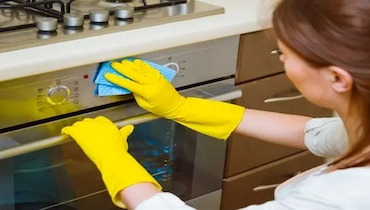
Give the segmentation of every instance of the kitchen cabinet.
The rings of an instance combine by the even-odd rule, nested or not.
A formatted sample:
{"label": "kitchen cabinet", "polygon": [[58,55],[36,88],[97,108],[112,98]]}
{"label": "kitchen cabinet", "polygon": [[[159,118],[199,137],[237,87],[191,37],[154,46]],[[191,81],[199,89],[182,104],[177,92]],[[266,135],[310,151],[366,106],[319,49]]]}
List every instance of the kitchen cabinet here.
{"label": "kitchen cabinet", "polygon": [[283,64],[281,63],[277,54],[272,53],[273,51],[278,49],[276,39],[276,37],[271,29],[269,30],[260,31],[243,35],[241,35],[239,45],[239,58],[237,64],[236,79],[236,83],[239,84],[254,79],[259,78],[278,73],[283,71]]}
{"label": "kitchen cabinet", "polygon": [[266,201],[274,199],[274,191],[277,185],[300,173],[323,163],[323,159],[318,157],[313,156],[310,152],[305,151],[297,154],[266,165],[237,175],[230,178],[225,179],[223,186],[223,198],[221,206],[221,210],[233,210],[253,204],[260,204]]}

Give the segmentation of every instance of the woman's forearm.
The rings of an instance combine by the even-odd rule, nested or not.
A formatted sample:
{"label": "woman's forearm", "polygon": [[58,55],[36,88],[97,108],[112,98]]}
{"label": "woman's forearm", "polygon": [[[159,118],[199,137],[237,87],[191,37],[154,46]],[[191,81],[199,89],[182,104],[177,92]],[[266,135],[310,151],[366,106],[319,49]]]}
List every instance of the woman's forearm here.
{"label": "woman's forearm", "polygon": [[139,183],[134,185],[133,185],[121,191],[119,196],[120,196],[121,201],[126,204],[126,207],[130,210],[134,210],[140,204],[146,200],[161,192],[162,191],[158,190],[156,186],[151,183]]}
{"label": "woman's forearm", "polygon": [[278,144],[288,146],[294,147],[302,149],[307,149],[304,143],[304,131],[307,121],[313,118],[304,116],[294,115],[285,114],[272,112],[262,111],[250,109],[246,109],[243,118],[241,122],[236,129],[235,132],[242,135],[248,136],[259,139]]}
{"label": "woman's forearm", "polygon": [[174,194],[160,191],[156,186],[151,183],[140,183],[131,186],[121,191],[120,196],[121,201],[126,204],[126,207],[130,210],[175,210],[173,209],[180,210],[197,210],[190,206],[189,206]]}

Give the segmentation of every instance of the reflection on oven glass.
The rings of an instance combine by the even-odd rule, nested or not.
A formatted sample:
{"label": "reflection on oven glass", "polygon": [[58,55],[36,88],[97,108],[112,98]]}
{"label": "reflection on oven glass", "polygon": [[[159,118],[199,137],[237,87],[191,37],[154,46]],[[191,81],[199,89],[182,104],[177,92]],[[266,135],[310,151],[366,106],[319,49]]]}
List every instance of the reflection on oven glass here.
{"label": "reflection on oven glass", "polygon": [[[44,150],[27,154],[9,159],[4,160],[0,162],[0,169],[1,173],[0,180],[0,210],[38,210],[50,206],[59,204],[61,200],[67,200],[73,198],[74,196],[71,189],[65,184],[68,183],[68,177],[65,168],[65,166],[69,161],[62,158],[57,148],[46,150]],[[77,210],[76,206],[71,203],[60,205],[58,209],[69,210]]]}
{"label": "reflection on oven glass", "polygon": [[179,196],[184,196],[186,189],[185,185],[178,180],[176,174],[181,172],[181,167],[178,163],[180,158],[178,158],[180,149],[177,144],[176,129],[178,128],[175,123],[167,120],[157,120],[155,121],[135,126],[135,132],[130,136],[128,141],[129,145],[129,153],[133,155],[144,168],[146,168],[149,173],[151,173],[156,180],[161,183],[165,191],[169,191],[173,192]]}
{"label": "reflection on oven glass", "polygon": [[173,172],[173,162],[176,158],[175,149],[176,145],[174,145],[172,140],[171,131],[165,129],[172,129],[165,126],[160,130],[156,131],[164,135],[160,137],[157,137],[149,132],[147,131],[152,131],[154,126],[158,126],[159,121],[154,124],[148,123],[136,126],[136,130],[133,134],[129,139],[129,153],[133,155],[158,181],[165,181],[170,180]]}

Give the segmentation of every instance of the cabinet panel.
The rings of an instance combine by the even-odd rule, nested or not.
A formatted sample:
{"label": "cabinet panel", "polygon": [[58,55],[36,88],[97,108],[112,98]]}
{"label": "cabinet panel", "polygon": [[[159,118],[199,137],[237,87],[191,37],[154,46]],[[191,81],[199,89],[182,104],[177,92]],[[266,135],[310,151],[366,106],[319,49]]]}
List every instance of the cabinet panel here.
{"label": "cabinet panel", "polygon": [[314,156],[310,152],[306,151],[280,160],[243,173],[224,180],[221,206],[221,210],[233,210],[255,204],[260,204],[274,199],[274,191],[277,185],[299,173],[317,166],[324,163],[324,159]]}
{"label": "cabinet panel", "polygon": [[[286,74],[280,74],[278,75],[240,85],[239,86],[243,93],[243,97],[236,100],[236,104],[238,104],[248,108],[292,114],[299,114],[313,117],[332,116],[332,111],[318,107],[312,104],[303,98],[288,98],[294,96],[299,95],[299,93],[285,75]],[[288,156],[300,152],[300,150],[282,146],[243,136],[237,134],[233,134],[228,141],[228,149],[226,161],[225,176],[228,177]],[[264,102],[267,98],[275,102],[266,103]],[[284,99],[287,101],[279,101],[279,99]]]}
{"label": "cabinet panel", "polygon": [[236,82],[237,84],[254,79],[277,73],[284,71],[283,66],[279,59],[279,54],[272,54],[272,50],[273,51],[277,49],[277,43],[275,35],[273,33],[272,29],[261,31],[241,35],[240,39],[238,59],[237,65],[236,78]]}

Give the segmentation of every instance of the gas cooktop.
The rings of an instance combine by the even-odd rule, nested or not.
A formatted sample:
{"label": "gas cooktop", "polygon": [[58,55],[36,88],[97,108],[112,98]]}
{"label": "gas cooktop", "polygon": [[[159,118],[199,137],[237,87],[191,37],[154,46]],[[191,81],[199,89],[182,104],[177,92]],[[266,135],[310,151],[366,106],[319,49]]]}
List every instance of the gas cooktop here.
{"label": "gas cooktop", "polygon": [[173,22],[203,17],[211,15],[220,14],[224,12],[224,8],[193,0],[0,0],[0,53],[3,52],[60,42],[84,38],[111,33],[158,25]]}

